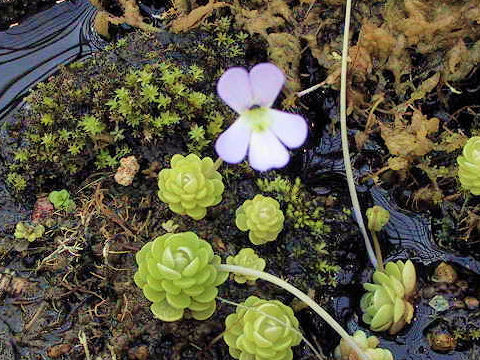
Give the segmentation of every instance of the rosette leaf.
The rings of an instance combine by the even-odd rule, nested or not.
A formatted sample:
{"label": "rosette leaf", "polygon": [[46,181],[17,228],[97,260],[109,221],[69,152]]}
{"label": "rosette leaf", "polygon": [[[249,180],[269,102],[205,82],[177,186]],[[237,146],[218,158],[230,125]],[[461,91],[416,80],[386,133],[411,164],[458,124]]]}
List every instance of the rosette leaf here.
{"label": "rosette leaf", "polygon": [[181,215],[187,215],[196,220],[202,219],[206,214],[206,208],[212,206],[216,205],[221,202],[224,189],[221,174],[215,168],[214,163],[210,157],[206,157],[201,160],[196,154],[190,154],[185,157],[179,154],[175,154],[171,160],[171,168],[161,170],[158,177],[158,184],[159,188],[158,195],[163,202],[167,203],[172,211]]}
{"label": "rosette leaf", "polygon": [[[244,248],[236,255],[227,257],[226,262],[230,265],[235,265],[260,271],[263,271],[266,265],[265,260],[261,258],[257,255],[253,249],[249,248]],[[233,277],[236,282],[242,284],[248,281],[254,283],[257,278],[253,276],[242,275],[234,273]]]}
{"label": "rosette leaf", "polygon": [[[365,333],[361,330],[357,330],[352,337],[355,342],[369,356],[371,360],[393,360],[394,358],[392,354],[389,350],[376,347],[379,345],[379,341],[377,337],[373,336],[367,337]],[[334,355],[335,360],[357,360],[361,358],[358,355],[350,346],[344,339],[340,339],[340,344],[335,348]]]}
{"label": "rosette leaf", "polygon": [[70,196],[69,192],[65,189],[58,191],[52,191],[48,196],[48,200],[53,204],[55,209],[60,210],[65,210],[70,211],[74,209],[75,205],[74,201],[70,198]]}
{"label": "rosette leaf", "polygon": [[18,239],[25,239],[31,242],[35,241],[37,239],[42,237],[45,231],[45,227],[43,225],[35,224],[30,224],[22,222],[18,222],[16,226],[14,234],[14,237]]}
{"label": "rosette leaf", "polygon": [[249,231],[249,239],[253,244],[258,245],[275,240],[280,232],[282,231],[284,222],[284,214],[280,208],[280,204],[275,199],[258,194],[253,199],[245,201],[242,206],[237,209],[236,214],[236,226],[242,231]]}
{"label": "rosette leaf", "polygon": [[362,296],[360,305],[363,312],[363,321],[370,325],[371,331],[387,331],[391,334],[397,334],[406,324],[410,323],[413,317],[414,309],[410,301],[415,291],[416,285],[416,274],[415,267],[409,259],[405,264],[401,261],[387,263],[384,271],[378,270],[373,274],[373,279],[374,283],[365,283],[364,287],[368,292]]}
{"label": "rosette leaf", "polygon": [[229,347],[230,355],[236,359],[249,360],[293,360],[293,354],[291,347],[298,345],[302,338],[301,334],[298,329],[299,324],[291,308],[276,300],[264,300],[254,296],[250,296],[247,300],[238,306],[235,313],[229,315],[226,319],[226,329],[223,336],[225,341]]}
{"label": "rosette leaf", "polygon": [[474,136],[468,140],[463,149],[462,154],[456,159],[459,166],[458,174],[461,185],[468,190],[474,195],[480,195],[480,136]]}
{"label": "rosette leaf", "polygon": [[190,311],[192,317],[198,320],[204,320],[211,316],[215,310],[216,306],[217,287],[227,279],[228,273],[218,271],[215,265],[221,264],[220,257],[214,254],[210,244],[199,238],[193,231],[174,234],[165,234],[144,245],[136,255],[138,269],[134,276],[134,281],[143,291],[146,298],[153,303],[150,308],[155,316],[164,321],[175,321],[182,318],[186,309]]}

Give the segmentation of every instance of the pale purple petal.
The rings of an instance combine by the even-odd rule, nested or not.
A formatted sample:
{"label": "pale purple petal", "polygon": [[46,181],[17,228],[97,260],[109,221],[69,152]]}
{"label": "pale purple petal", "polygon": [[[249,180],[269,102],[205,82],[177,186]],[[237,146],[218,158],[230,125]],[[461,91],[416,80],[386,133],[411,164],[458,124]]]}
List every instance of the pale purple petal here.
{"label": "pale purple petal", "polygon": [[305,141],[307,137],[308,131],[307,123],[303,117],[299,115],[285,112],[273,109],[269,109],[268,116],[273,119],[270,129],[281,141],[285,145],[290,148],[296,148],[302,145]]}
{"label": "pale purple petal", "polygon": [[217,153],[220,158],[229,163],[239,163],[245,158],[249,144],[251,132],[251,129],[246,122],[239,118],[224,132],[219,136],[215,144],[215,148]]}
{"label": "pale purple petal", "polygon": [[217,93],[223,101],[238,113],[248,109],[253,105],[253,96],[248,73],[245,68],[237,67],[233,67],[224,72],[217,83]]}
{"label": "pale purple petal", "polygon": [[274,168],[280,168],[285,166],[289,160],[289,154],[287,150],[273,133],[267,130],[263,132],[253,132],[251,135],[249,151],[249,162],[251,167],[259,171],[265,171]]}
{"label": "pale purple petal", "polygon": [[276,65],[269,63],[262,63],[255,66],[251,69],[249,74],[253,95],[253,100],[256,105],[267,107],[271,107],[279,94],[285,82],[285,77],[282,71]]}

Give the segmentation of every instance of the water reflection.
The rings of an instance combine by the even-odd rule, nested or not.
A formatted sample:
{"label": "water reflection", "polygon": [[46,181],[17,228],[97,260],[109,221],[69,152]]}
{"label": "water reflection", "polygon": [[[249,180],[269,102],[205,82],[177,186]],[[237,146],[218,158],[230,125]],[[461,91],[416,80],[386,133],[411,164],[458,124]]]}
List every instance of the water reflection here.
{"label": "water reflection", "polygon": [[18,105],[23,95],[38,82],[43,80],[55,72],[59,64],[66,64],[89,54],[104,45],[104,41],[94,32],[91,25],[97,10],[86,0],[71,0],[56,5],[51,8],[26,19],[21,24],[0,33],[0,120],[4,119],[8,113]]}

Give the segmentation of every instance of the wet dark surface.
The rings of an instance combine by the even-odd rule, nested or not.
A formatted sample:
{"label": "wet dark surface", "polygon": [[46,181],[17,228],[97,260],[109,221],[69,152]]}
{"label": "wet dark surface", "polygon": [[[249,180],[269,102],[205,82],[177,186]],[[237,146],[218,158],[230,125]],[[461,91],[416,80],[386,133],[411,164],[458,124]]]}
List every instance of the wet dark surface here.
{"label": "wet dark surface", "polygon": [[87,0],[77,0],[75,1],[66,1],[38,14],[25,19],[21,24],[0,33],[0,120],[5,117],[12,108],[18,104],[23,95],[38,82],[43,80],[54,73],[59,65],[66,64],[88,55],[106,43],[93,31],[91,26],[96,10]]}

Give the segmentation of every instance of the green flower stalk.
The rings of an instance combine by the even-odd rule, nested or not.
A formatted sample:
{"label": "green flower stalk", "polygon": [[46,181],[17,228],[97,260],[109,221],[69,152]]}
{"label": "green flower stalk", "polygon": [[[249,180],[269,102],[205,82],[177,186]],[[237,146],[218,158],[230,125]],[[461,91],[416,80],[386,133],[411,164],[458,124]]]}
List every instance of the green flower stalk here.
{"label": "green flower stalk", "polygon": [[473,195],[480,195],[480,136],[476,136],[469,139],[463,149],[462,154],[456,159],[459,166],[458,174],[460,182],[464,188],[468,189]]}
{"label": "green flower stalk", "polygon": [[[371,336],[367,338],[366,333],[358,329],[353,335],[353,339],[364,352],[369,356],[371,360],[395,360],[392,354],[389,350],[377,347],[379,344],[379,339],[375,336]],[[354,350],[344,339],[340,339],[340,344],[335,348],[334,355],[335,360],[358,360],[359,358],[358,354]]]}
{"label": "green flower stalk", "polygon": [[217,287],[227,279],[228,273],[219,271],[216,267],[221,261],[220,257],[214,254],[212,248],[209,243],[201,239],[193,232],[186,232],[175,234],[165,234],[144,245],[136,255],[138,270],[135,274],[134,281],[143,291],[146,298],[153,303],[150,308],[154,315],[162,321],[175,321],[182,318],[186,309],[190,310],[190,314],[194,319],[201,320],[209,318],[217,308],[215,299],[218,293]]}
{"label": "green flower stalk", "polygon": [[237,208],[235,224],[242,231],[249,231],[249,239],[253,244],[258,245],[275,240],[280,232],[282,231],[284,222],[284,214],[280,208],[280,204],[275,199],[258,194],[251,200],[246,200],[241,207]]}
{"label": "green flower stalk", "polygon": [[380,243],[377,236],[377,232],[381,231],[384,226],[388,223],[390,216],[389,211],[380,206],[376,205],[371,208],[367,209],[366,214],[368,221],[368,227],[371,232],[374,245],[375,253],[377,260],[377,269],[384,270],[383,261],[381,250]]}
{"label": "green flower stalk", "polygon": [[293,353],[291,347],[298,345],[301,341],[302,337],[298,329],[299,323],[295,317],[292,309],[279,301],[275,300],[264,300],[254,296],[250,296],[247,300],[238,306],[235,313],[229,315],[226,319],[226,329],[223,336],[225,341],[229,347],[230,355],[236,359],[249,360],[289,360],[293,359]]}
{"label": "green flower stalk", "polygon": [[74,201],[70,198],[70,193],[66,190],[64,189],[60,191],[53,191],[49,194],[48,199],[54,206],[56,210],[65,210],[70,211],[74,209],[75,205]]}
{"label": "green flower stalk", "polygon": [[365,283],[363,286],[368,292],[362,296],[360,305],[363,312],[363,321],[370,325],[371,331],[387,331],[392,335],[398,333],[406,324],[410,323],[413,317],[414,309],[410,301],[416,289],[416,273],[415,268],[412,262],[409,260],[404,263],[401,261],[387,263],[384,270],[377,270],[373,275],[373,279],[374,283]]}
{"label": "green flower stalk", "polygon": [[216,170],[216,166],[210,157],[200,159],[196,154],[190,154],[185,157],[179,154],[175,154],[171,160],[171,168],[161,170],[158,177],[158,184],[159,188],[158,195],[163,202],[167,203],[172,211],[181,215],[187,215],[196,220],[202,219],[206,214],[206,208],[220,203],[224,189],[221,174]]}
{"label": "green flower stalk", "polygon": [[14,237],[18,239],[25,239],[29,241],[30,242],[32,242],[37,239],[42,237],[45,231],[45,229],[43,225],[39,225],[29,224],[23,222],[19,222],[16,226]]}
{"label": "green flower stalk", "polygon": [[[241,266],[247,268],[254,269],[259,271],[263,271],[266,265],[265,260],[261,258],[257,255],[253,249],[249,248],[244,248],[235,256],[229,256],[226,260],[227,264]],[[233,273],[233,277],[236,282],[240,284],[244,284],[246,282],[254,282],[258,278],[254,276],[246,276],[241,274]]]}

